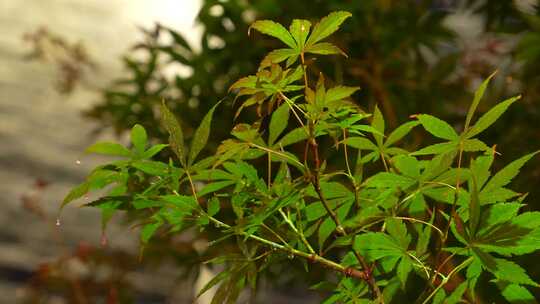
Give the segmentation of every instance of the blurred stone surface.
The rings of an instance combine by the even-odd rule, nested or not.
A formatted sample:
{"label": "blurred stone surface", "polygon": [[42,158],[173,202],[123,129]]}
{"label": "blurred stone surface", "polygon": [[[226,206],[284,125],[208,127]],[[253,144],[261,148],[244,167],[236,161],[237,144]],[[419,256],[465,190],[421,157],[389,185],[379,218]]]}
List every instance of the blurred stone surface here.
{"label": "blurred stone surface", "polygon": [[[54,90],[56,72],[54,64],[23,60],[31,47],[23,42],[22,35],[44,26],[52,33],[57,33],[70,42],[82,41],[90,55],[100,67],[90,86],[96,88],[104,85],[121,72],[119,56],[136,40],[139,34],[137,26],[149,26],[156,20],[180,30],[189,30],[187,37],[190,42],[196,42],[198,30],[192,28],[194,18],[201,1],[153,0],[1,0],[0,5],[0,207],[0,303],[16,303],[24,283],[30,274],[40,263],[54,261],[61,253],[74,248],[81,240],[96,246],[100,244],[100,215],[94,210],[69,206],[62,215],[60,228],[55,223],[60,202],[70,187],[82,181],[91,168],[106,159],[83,155],[84,148],[98,139],[92,133],[97,124],[82,118],[80,112],[100,97],[90,89],[77,89],[72,95],[62,95]],[[169,294],[178,284],[172,278],[176,275],[170,270],[155,270],[165,275],[153,275],[152,281],[143,279],[146,274],[135,273],[130,277],[144,289],[163,294]],[[137,253],[138,243],[136,234],[119,225],[111,225],[108,232],[110,249],[125,248]],[[46,181],[49,185],[39,192],[33,188],[37,180]],[[28,211],[29,204],[40,209],[38,213]],[[22,197],[26,197],[26,209],[23,203]],[[113,137],[105,133],[102,137]],[[82,164],[75,164],[79,158]]]}

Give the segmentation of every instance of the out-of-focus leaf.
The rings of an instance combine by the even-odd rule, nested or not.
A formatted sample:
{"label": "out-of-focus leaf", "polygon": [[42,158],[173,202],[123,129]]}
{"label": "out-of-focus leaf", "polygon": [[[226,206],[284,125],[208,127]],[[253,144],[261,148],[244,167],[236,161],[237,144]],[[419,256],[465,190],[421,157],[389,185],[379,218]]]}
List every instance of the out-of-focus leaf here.
{"label": "out-of-focus leaf", "polygon": [[134,125],[131,131],[131,141],[136,150],[139,155],[141,155],[144,153],[147,143],[147,134],[145,129],[139,124],[135,124],[137,125]]}
{"label": "out-of-focus leaf", "polygon": [[178,121],[174,115],[167,107],[163,101],[161,108],[161,119],[164,126],[169,134],[169,143],[173,151],[177,156],[182,166],[186,167],[185,152],[184,139],[183,132],[180,125]]}
{"label": "out-of-focus leaf", "polygon": [[117,143],[109,142],[99,142],[92,145],[86,149],[87,154],[88,153],[93,153],[106,155],[117,156],[130,157],[131,153],[128,149],[121,145]]}

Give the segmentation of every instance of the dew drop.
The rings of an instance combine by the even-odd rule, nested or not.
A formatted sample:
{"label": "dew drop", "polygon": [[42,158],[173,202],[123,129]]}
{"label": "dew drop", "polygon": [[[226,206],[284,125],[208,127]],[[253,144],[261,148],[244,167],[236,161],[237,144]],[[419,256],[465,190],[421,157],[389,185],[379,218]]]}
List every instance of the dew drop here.
{"label": "dew drop", "polygon": [[58,227],[61,226],[61,223],[59,218],[56,219],[56,224],[54,224]]}
{"label": "dew drop", "polygon": [[103,247],[107,246],[108,242],[108,241],[107,237],[105,233],[102,233],[100,243],[102,247]]}
{"label": "dew drop", "polygon": [[76,165],[81,165],[81,161],[78,159],[75,161]]}

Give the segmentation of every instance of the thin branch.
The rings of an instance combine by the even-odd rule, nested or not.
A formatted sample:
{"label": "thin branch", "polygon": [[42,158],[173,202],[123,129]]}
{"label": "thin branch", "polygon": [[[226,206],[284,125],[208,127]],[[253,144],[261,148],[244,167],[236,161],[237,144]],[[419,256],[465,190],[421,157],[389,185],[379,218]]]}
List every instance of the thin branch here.
{"label": "thin branch", "polygon": [[303,233],[300,233],[300,232],[292,222],[289,217],[289,216],[286,215],[281,208],[278,210],[282,217],[285,221],[291,228],[300,238],[309,251],[310,253],[314,254],[315,252],[314,250],[305,237]]}

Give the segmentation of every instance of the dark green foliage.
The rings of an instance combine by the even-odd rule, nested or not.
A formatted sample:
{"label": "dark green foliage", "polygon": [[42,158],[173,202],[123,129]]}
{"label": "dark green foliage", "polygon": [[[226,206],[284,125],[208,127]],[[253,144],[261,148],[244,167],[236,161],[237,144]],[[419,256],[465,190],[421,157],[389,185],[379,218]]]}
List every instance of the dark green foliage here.
{"label": "dark green foliage", "polygon": [[[186,141],[181,124],[164,102],[161,109],[162,122],[169,135],[169,147],[179,160],[150,160],[166,145],[147,146],[146,131],[139,124],[132,127],[132,149],[111,143],[99,143],[89,148],[90,152],[121,156],[125,159],[96,168],[86,181],[67,195],[64,205],[80,197],[88,191],[113,185],[107,195],[87,205],[102,208],[105,225],[115,210],[140,211],[142,247],[159,231],[175,234],[192,227],[213,244],[227,242],[234,250],[220,252],[211,262],[223,265],[223,269],[201,292],[219,284],[213,303],[235,303],[244,287],[255,290],[260,276],[270,272],[273,265],[301,263],[307,271],[324,270],[317,287],[333,286],[324,303],[402,303],[400,298],[421,303],[476,303],[482,299],[477,284],[488,279],[510,303],[533,303],[531,291],[539,286],[515,260],[515,256],[534,253],[540,249],[540,213],[524,211],[526,196],[506,188],[519,171],[537,152],[526,155],[495,173],[490,169],[497,151],[476,137],[495,122],[519,96],[501,102],[475,120],[476,111],[490,78],[483,83],[476,93],[462,129],[457,130],[445,121],[428,114],[413,115],[412,120],[394,127],[376,106],[370,116],[348,100],[358,88],[332,84],[321,75],[314,81],[305,57],[309,53],[317,55],[342,54],[339,49],[326,41],[351,14],[338,10],[313,25],[307,20],[293,20],[289,28],[268,20],[256,21],[251,28],[275,38],[290,48],[271,52],[262,62],[256,74],[242,78],[230,87],[238,98],[238,111],[255,105],[261,117],[254,122],[238,123],[231,131],[233,138],[222,141],[215,154],[205,158],[198,157],[209,140],[215,105],[206,115],[190,140]],[[441,142],[413,151],[395,146],[417,125]],[[344,158],[343,166],[329,165],[328,160],[338,155]]]}

